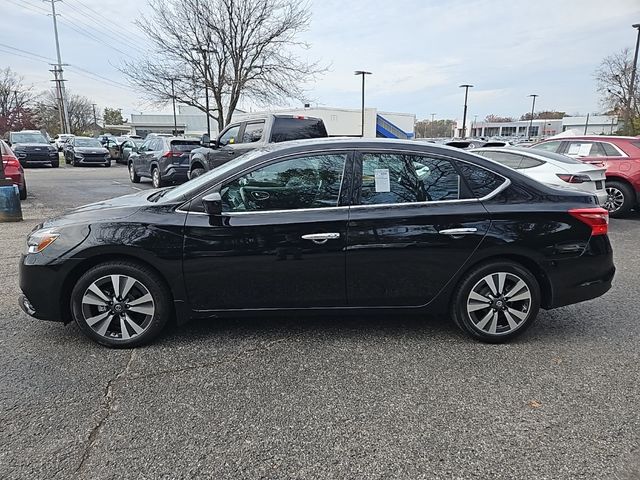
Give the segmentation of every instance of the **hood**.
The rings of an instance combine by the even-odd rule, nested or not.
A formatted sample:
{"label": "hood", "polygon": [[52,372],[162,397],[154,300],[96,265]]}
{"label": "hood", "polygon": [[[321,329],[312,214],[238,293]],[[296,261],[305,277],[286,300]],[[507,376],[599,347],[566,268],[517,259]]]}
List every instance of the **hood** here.
{"label": "hood", "polygon": [[74,147],[74,152],[85,154],[108,154],[108,150],[106,148],[102,147],[77,147],[78,146]]}
{"label": "hood", "polygon": [[145,190],[136,193],[94,203],[75,208],[67,212],[62,216],[45,221],[39,228],[49,228],[58,227],[75,224],[89,224],[102,221],[121,219],[128,217],[132,215],[145,206],[153,205],[146,200],[155,190]]}

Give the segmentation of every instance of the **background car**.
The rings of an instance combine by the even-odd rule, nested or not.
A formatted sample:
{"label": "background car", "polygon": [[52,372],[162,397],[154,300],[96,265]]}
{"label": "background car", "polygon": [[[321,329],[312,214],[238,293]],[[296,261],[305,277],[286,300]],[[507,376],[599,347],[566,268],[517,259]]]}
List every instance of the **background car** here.
{"label": "background car", "polygon": [[116,163],[128,164],[128,160],[131,154],[141,147],[145,141],[138,137],[118,137],[118,144],[115,145],[109,144],[108,151],[109,149],[110,158],[116,161]]}
{"label": "background car", "polygon": [[582,162],[561,154],[539,150],[532,150],[528,148],[508,147],[498,148],[481,148],[472,150],[472,152],[495,161],[501,164],[520,171],[538,181],[561,188],[570,188],[584,191],[596,195],[600,204],[604,204],[608,198],[605,188],[605,174],[606,168],[602,165],[586,165]]}
{"label": "background car", "polygon": [[102,134],[97,137],[97,138],[102,145],[106,147],[109,144],[117,144],[118,142],[115,136],[111,134]]}
{"label": "background car", "polygon": [[90,137],[74,137],[65,143],[64,152],[66,163],[75,167],[82,165],[103,165],[106,167],[111,167],[111,161],[108,150],[100,143],[98,139]]}
{"label": "background car", "polygon": [[530,147],[531,149],[555,152],[570,156],[586,163],[603,164],[606,168],[606,183],[607,199],[603,205],[609,212],[612,217],[622,217],[628,214],[631,209],[638,206],[640,199],[640,138],[636,137],[610,136],[580,136],[546,140]]}
{"label": "background car", "polygon": [[27,188],[25,176],[23,168],[18,159],[9,147],[4,141],[0,140],[0,152],[2,159],[1,164],[2,162],[3,169],[0,173],[3,173],[2,178],[10,178],[14,184],[18,186],[21,200],[27,199]]}
{"label": "background car", "polygon": [[62,152],[64,145],[70,138],[74,137],[74,135],[72,134],[59,134],[54,136],[54,143],[58,149],[59,152]]}
{"label": "background car", "polygon": [[149,138],[138,148],[131,153],[128,160],[129,173],[131,182],[139,183],[142,177],[151,178],[154,188],[159,188],[170,183],[182,183],[188,180],[189,160],[191,151],[200,146],[199,141],[175,137],[154,136]]}
{"label": "background car", "polygon": [[18,132],[10,132],[8,138],[8,144],[11,148],[19,160],[20,164],[24,167],[31,165],[49,165],[55,168],[59,167],[59,156],[57,148],[49,142],[45,136],[40,131],[34,130],[26,130]]}

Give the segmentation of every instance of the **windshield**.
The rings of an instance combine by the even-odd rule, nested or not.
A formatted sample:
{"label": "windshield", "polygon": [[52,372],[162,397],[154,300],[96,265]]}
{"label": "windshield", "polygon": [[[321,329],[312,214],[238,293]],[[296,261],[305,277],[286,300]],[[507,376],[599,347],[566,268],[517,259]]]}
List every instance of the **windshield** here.
{"label": "windshield", "polygon": [[181,185],[163,193],[162,197],[156,199],[167,203],[186,200],[191,198],[199,191],[206,187],[210,184],[214,184],[217,178],[222,177],[228,172],[247,161],[260,156],[265,153],[265,149],[256,149],[238,157],[208,172]]}
{"label": "windshield", "polygon": [[49,143],[44,136],[40,133],[15,133],[11,135],[11,139],[12,143]]}
{"label": "windshield", "polygon": [[102,148],[102,144],[97,139],[93,138],[76,138],[75,141],[75,146],[80,147],[87,147]]}

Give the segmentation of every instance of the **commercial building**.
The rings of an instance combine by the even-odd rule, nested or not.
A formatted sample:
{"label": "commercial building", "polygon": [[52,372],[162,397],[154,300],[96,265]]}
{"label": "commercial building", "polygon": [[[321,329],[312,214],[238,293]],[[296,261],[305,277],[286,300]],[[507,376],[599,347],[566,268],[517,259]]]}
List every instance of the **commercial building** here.
{"label": "commercial building", "polygon": [[[509,122],[467,122],[467,137],[511,137],[540,138],[552,136],[570,130],[589,135],[612,134],[620,128],[617,115],[595,115],[587,117],[565,117],[561,119],[537,119],[532,122],[524,120]],[[463,137],[461,121],[456,121],[455,137]]]}
{"label": "commercial building", "polygon": [[[330,136],[360,136],[362,129],[362,112],[358,109],[350,109],[319,107],[304,107],[306,108],[291,109],[263,112],[250,112],[236,111],[232,118],[232,122],[241,121],[245,118],[261,114],[269,113],[299,115],[322,118]],[[366,108],[364,120],[364,136],[368,138],[380,137],[409,139],[414,137],[415,114],[390,112],[381,112],[374,108]],[[150,133],[171,133],[174,129],[174,118],[172,114],[133,114],[130,123],[131,133],[144,137]],[[194,107],[186,106],[179,106],[176,121],[178,133],[190,136],[199,136],[206,132],[206,117],[204,113]],[[217,123],[211,118],[211,137],[216,136],[218,132]]]}

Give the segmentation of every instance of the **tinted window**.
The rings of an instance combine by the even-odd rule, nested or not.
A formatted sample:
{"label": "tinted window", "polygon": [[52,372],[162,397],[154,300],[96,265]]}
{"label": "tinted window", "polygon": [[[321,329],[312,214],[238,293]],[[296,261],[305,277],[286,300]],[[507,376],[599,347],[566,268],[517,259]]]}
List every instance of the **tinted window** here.
{"label": "tinted window", "polygon": [[223,211],[230,212],[280,210],[290,210],[308,208],[334,207],[338,205],[346,154],[331,154],[297,158],[283,161],[260,168],[242,176],[222,187],[221,192],[223,203]]}
{"label": "tinted window", "polygon": [[621,156],[617,149],[613,146],[611,144],[605,143],[600,143],[600,145],[606,156],[613,157],[617,157]]}
{"label": "tinted window", "polygon": [[458,167],[465,178],[474,196],[480,198],[487,196],[503,184],[505,179],[501,176],[483,168],[468,163],[458,162]]}
{"label": "tinted window", "polygon": [[551,142],[547,142],[531,146],[530,148],[554,152],[557,152],[560,146],[561,142],[562,141],[549,141]]}
{"label": "tinted window", "polygon": [[171,143],[171,147],[173,151],[184,152],[190,152],[194,149],[199,147],[201,145],[197,142],[193,141],[189,141],[173,140]]}
{"label": "tinted window", "polygon": [[247,123],[243,134],[242,143],[250,143],[257,142],[261,140],[264,128],[265,122],[261,121],[262,122]]}
{"label": "tinted window", "polygon": [[303,139],[327,137],[327,133],[322,120],[318,119],[299,118],[295,117],[290,118],[276,117],[272,128],[271,137],[271,142],[281,142],[299,139]]}
{"label": "tinted window", "polygon": [[528,152],[529,154],[533,153],[538,156],[557,161],[558,162],[570,164],[582,164],[582,162],[566,155],[548,151],[539,150],[532,152],[528,148],[514,147],[510,147],[510,150],[517,150],[521,151],[526,158]]}
{"label": "tinted window", "polygon": [[378,153],[362,154],[362,181],[360,191],[360,203],[364,205],[423,202],[428,201],[451,200],[460,198],[460,181],[459,176],[453,165],[447,160],[411,155]]}
{"label": "tinted window", "polygon": [[239,133],[240,125],[236,125],[231,127],[220,136],[217,142],[222,146],[228,145],[230,143],[236,143]]}
{"label": "tinted window", "polygon": [[508,167],[515,169],[519,169],[522,159],[522,155],[512,153],[504,152],[486,151],[480,150],[474,152]]}

